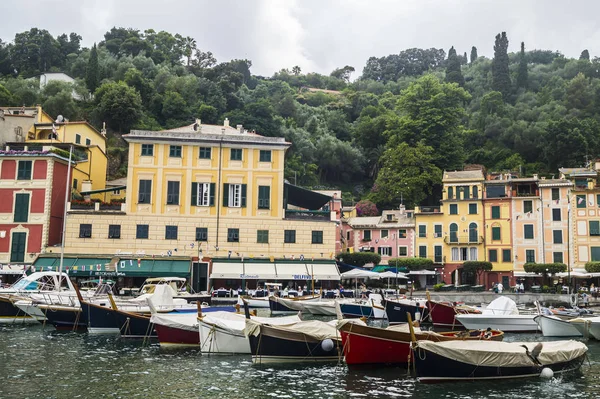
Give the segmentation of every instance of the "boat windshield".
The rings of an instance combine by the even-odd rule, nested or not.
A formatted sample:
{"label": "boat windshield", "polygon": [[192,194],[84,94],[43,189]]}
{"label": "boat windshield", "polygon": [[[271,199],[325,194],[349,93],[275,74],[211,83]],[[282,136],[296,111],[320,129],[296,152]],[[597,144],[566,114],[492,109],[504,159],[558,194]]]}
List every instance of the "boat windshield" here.
{"label": "boat windshield", "polygon": [[[11,288],[17,290],[27,291],[36,290],[51,291],[56,289],[57,280],[57,276],[51,275],[47,275],[41,276],[33,274],[29,276],[24,278],[23,278],[15,283]],[[67,280],[68,279],[63,277],[61,280],[61,289],[67,289],[69,288]]]}
{"label": "boat windshield", "polygon": [[14,284],[13,284],[11,288],[17,290],[36,290],[38,286],[38,285],[37,281],[32,281],[26,278],[22,278]]}

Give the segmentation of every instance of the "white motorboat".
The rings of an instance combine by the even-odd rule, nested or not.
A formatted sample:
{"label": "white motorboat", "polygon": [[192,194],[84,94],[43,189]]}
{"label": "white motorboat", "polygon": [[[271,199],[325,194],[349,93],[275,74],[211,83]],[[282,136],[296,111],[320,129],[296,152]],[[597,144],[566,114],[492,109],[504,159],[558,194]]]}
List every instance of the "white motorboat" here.
{"label": "white motorboat", "polygon": [[303,304],[303,311],[315,315],[320,315],[335,316],[337,315],[336,310],[336,301],[329,300],[331,301],[308,301]]}
{"label": "white motorboat", "polygon": [[39,320],[43,321],[45,316],[37,314],[33,317],[14,305],[17,301],[26,299],[35,294],[56,298],[65,295],[69,292],[75,292],[72,284],[67,274],[55,272],[37,272],[22,278],[11,286],[0,289],[0,324],[29,323],[35,323]]}
{"label": "white motorboat", "polygon": [[[198,318],[201,354],[250,354],[250,343],[244,332],[246,324],[246,317],[241,314],[217,311],[205,314]],[[301,321],[298,315],[293,316],[279,317],[260,317],[250,316],[252,320],[260,324],[279,325],[290,325]]]}
{"label": "white motorboat", "polygon": [[569,320],[569,323],[573,325],[585,338],[592,338],[600,341],[600,317],[594,317],[584,318],[580,317],[573,319]]}
{"label": "white motorboat", "polygon": [[570,323],[569,320],[561,319],[560,316],[541,314],[534,317],[535,320],[542,332],[543,336],[548,337],[577,337],[583,335],[574,324]]}
{"label": "white motorboat", "polygon": [[521,314],[517,308],[516,304],[512,299],[502,296],[493,301],[486,307],[481,309],[481,314],[456,314],[456,319],[467,329],[485,329],[489,328],[506,332],[534,332],[538,331],[539,327],[534,318],[538,313],[525,314]]}

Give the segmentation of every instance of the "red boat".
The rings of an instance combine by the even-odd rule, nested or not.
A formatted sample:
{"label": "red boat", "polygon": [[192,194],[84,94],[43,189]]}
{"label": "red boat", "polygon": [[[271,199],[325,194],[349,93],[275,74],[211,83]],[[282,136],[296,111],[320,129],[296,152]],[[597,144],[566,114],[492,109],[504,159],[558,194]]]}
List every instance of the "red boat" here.
{"label": "red boat", "polygon": [[458,314],[478,314],[482,313],[478,309],[462,304],[456,303],[432,301],[430,298],[429,293],[427,293],[427,307],[429,310],[429,316],[431,321],[435,327],[451,328],[452,330],[457,329],[462,329],[466,328],[454,317]]}
{"label": "red boat", "polygon": [[185,313],[176,315],[156,313],[152,315],[151,322],[154,323],[154,328],[158,337],[159,342],[161,346],[178,346],[183,347],[188,346],[199,347],[200,343],[199,336],[198,317],[197,313]]}
{"label": "red boat", "polygon": [[[409,362],[411,354],[411,336],[407,324],[391,326],[385,329],[358,324],[347,321],[337,325],[341,334],[345,360],[348,365],[405,365]],[[425,331],[415,328],[415,336],[417,340],[427,340],[436,342],[458,340],[488,340],[499,341],[503,339],[504,333],[498,330],[482,331],[478,330],[440,333]]]}

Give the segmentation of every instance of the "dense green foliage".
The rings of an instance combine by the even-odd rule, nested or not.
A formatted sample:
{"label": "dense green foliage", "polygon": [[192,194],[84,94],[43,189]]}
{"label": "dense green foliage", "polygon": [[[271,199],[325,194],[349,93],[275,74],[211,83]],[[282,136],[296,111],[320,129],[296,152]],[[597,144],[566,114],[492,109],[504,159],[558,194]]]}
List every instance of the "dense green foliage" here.
{"label": "dense green foliage", "polygon": [[525,272],[546,275],[546,274],[551,275],[562,272],[566,272],[567,268],[566,264],[562,263],[525,263],[524,268]]}
{"label": "dense green foliage", "polygon": [[600,272],[600,262],[587,262],[585,265],[585,270],[589,273],[596,273]]}
{"label": "dense green foliage", "polygon": [[352,253],[348,252],[341,252],[336,255],[336,259],[343,263],[350,265],[362,267],[366,264],[372,263],[377,266],[381,261],[381,255],[371,252],[356,252]]}
{"label": "dense green foliage", "polygon": [[[489,48],[494,48],[494,60],[478,56],[476,47],[472,47],[468,64],[464,49],[451,49],[447,58],[444,49],[408,49],[387,56],[369,58],[364,66],[343,65],[325,76],[288,65],[268,78],[251,74],[252,61],[243,59],[220,62],[192,38],[161,31],[112,28],[94,48],[81,48],[81,36],[75,33],[54,37],[47,31],[34,28],[16,35],[11,42],[0,40],[0,105],[16,106],[42,104],[49,115],[88,120],[99,129],[107,122],[111,177],[121,177],[126,171],[127,149],[120,137],[131,129],[163,129],[192,124],[197,117],[204,123],[221,124],[227,116],[232,126],[240,124],[265,136],[283,136],[293,144],[286,154],[285,178],[297,184],[317,188],[342,188],[344,201],[372,200],[379,209],[398,206],[402,200],[409,208],[415,205],[435,205],[439,199],[442,171],[460,169],[466,164],[480,164],[491,170],[520,171],[525,174],[556,175],[558,167],[577,167],[600,155],[600,61],[583,49],[580,59],[568,59],[556,51],[534,50],[508,54],[508,35],[504,32],[489,40]],[[74,86],[54,81],[40,90],[38,81],[27,79],[45,71],[66,73],[76,79]]]}
{"label": "dense green foliage", "polygon": [[487,261],[467,261],[463,263],[463,271],[469,273],[475,274],[477,278],[477,282],[479,285],[479,278],[481,274],[485,271],[492,271],[493,267],[492,263]]}
{"label": "dense green foliage", "polygon": [[406,268],[410,270],[421,270],[433,268],[433,260],[424,258],[413,257],[415,258],[392,258],[388,260],[388,265],[393,267],[402,268]]}

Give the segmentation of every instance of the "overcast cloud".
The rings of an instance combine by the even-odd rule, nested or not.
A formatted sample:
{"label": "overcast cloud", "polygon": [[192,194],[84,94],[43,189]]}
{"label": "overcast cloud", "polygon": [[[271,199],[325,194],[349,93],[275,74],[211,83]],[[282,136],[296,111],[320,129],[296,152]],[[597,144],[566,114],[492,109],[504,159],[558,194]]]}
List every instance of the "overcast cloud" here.
{"label": "overcast cloud", "polygon": [[327,74],[337,67],[348,65],[354,66],[359,74],[370,56],[385,56],[411,47],[448,49],[454,45],[459,54],[470,53],[471,46],[476,46],[480,55],[492,57],[495,34],[506,30],[510,42],[509,51],[518,51],[522,40],[527,49],[557,50],[570,57],[578,57],[583,49],[589,49],[591,57],[600,56],[600,21],[597,17],[600,6],[598,1],[531,0],[251,0],[178,0],[174,1],[142,0],[22,0],[3,6],[0,36],[4,41],[12,41],[15,34],[36,27],[49,30],[53,35],[75,32],[81,35],[85,46],[101,41],[105,32],[114,26],[135,28],[142,31],[150,28],[193,37],[203,51],[212,51],[219,62],[237,58],[247,58],[253,62],[252,73],[269,76],[280,69],[299,65],[303,72],[314,71]]}

